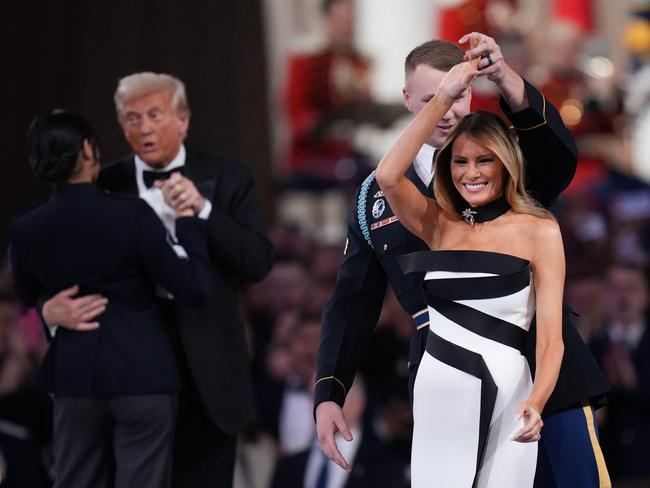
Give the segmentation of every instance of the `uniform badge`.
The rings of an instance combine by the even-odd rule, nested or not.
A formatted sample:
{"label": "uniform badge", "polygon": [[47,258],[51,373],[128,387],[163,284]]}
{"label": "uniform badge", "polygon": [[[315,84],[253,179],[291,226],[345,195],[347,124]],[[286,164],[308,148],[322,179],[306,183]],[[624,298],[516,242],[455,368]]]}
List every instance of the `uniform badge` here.
{"label": "uniform badge", "polygon": [[383,199],[379,199],[374,202],[372,209],[372,216],[376,219],[380,218],[384,212],[386,207],[385,200]]}
{"label": "uniform badge", "polygon": [[380,190],[378,191],[374,194],[374,198],[379,198],[384,197],[383,191]]}
{"label": "uniform badge", "polygon": [[393,223],[399,221],[398,217],[396,216],[392,216],[388,218],[387,218],[375,223],[371,224],[371,230],[375,230],[377,229]]}

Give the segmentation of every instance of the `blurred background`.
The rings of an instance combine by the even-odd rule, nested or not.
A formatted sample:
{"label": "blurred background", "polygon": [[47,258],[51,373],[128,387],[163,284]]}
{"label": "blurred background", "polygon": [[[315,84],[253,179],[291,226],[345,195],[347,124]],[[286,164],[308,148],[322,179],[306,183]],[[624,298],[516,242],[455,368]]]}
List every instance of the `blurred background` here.
{"label": "blurred background", "polygon": [[[558,108],[577,139],[581,158],[576,176],[553,210],[563,229],[567,260],[566,300],[579,313],[578,328],[611,382],[610,405],[598,412],[602,446],[615,486],[650,486],[650,353],[648,265],[650,246],[650,0],[337,0],[325,9],[321,0],[242,0],[235,2],[116,0],[109,2],[26,0],[0,3],[0,60],[3,71],[0,81],[7,116],[0,121],[4,143],[0,191],[0,248],[5,255],[9,218],[47,199],[50,189],[33,179],[26,157],[26,129],[33,115],[57,106],[82,113],[100,133],[103,163],[129,153],[115,116],[112,98],[119,77],[143,69],[174,74],[186,83],[192,114],[187,145],[239,159],[255,172],[258,198],[267,218],[278,259],[267,279],[247,289],[242,301],[258,395],[259,421],[241,438],[236,487],[270,487],[278,461],[311,448],[314,439],[311,396],[322,309],[334,284],[344,245],[350,202],[355,190],[409,119],[401,101],[404,57],[415,45],[436,37],[456,42],[466,32],[481,31],[497,39],[508,64],[539,88]],[[0,477],[4,486],[50,487],[52,470],[51,406],[47,397],[34,389],[34,372],[47,346],[37,317],[15,300],[6,263],[0,273]],[[357,385],[348,414],[383,449],[383,463],[408,482],[411,417],[407,388],[407,352],[413,324],[389,294],[379,324],[362,362],[363,381]],[[472,108],[498,111],[498,98],[490,82],[475,85]],[[285,409],[291,396],[291,416]]]}

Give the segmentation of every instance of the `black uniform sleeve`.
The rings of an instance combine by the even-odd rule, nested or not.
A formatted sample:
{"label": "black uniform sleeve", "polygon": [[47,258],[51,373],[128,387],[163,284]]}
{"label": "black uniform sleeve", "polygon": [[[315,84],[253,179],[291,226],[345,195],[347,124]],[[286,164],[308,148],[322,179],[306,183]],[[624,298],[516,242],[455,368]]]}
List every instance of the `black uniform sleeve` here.
{"label": "black uniform sleeve", "polygon": [[563,190],[567,188],[574,176],[577,166],[577,150],[574,136],[565,126],[556,108],[534,87],[529,83],[525,81],[525,90],[530,106],[518,112],[512,112],[502,97],[500,101],[501,108],[516,130],[526,163],[526,189],[533,197],[545,207],[551,206]]}
{"label": "black uniform sleeve", "polygon": [[344,258],[339,268],[337,282],[323,313],[315,392],[315,406],[324,401],[331,400],[342,406],[353,381],[362,355],[380,315],[387,284],[387,278],[374,251],[364,238],[360,230],[354,205],[348,228],[348,233]]}
{"label": "black uniform sleeve", "polygon": [[206,245],[205,232],[203,228],[204,223],[194,217],[181,217],[176,220],[176,232],[179,242],[183,247],[188,255],[187,259],[178,257],[172,246],[174,242],[153,210],[143,201],[139,201],[138,209],[136,243],[138,255],[144,264],[146,269],[160,285],[173,294],[176,299],[184,303],[200,306],[207,301],[210,280],[208,264],[208,254]]}

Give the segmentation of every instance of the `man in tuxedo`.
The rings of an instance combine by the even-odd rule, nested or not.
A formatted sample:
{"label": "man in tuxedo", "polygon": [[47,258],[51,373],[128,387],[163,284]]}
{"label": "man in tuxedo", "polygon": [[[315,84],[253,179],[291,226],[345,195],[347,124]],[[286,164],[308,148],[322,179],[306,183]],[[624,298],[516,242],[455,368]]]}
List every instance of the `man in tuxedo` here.
{"label": "man in tuxedo", "polygon": [[[271,269],[273,254],[254,195],[253,178],[244,166],[233,161],[186,148],[183,142],[189,128],[190,112],[183,83],[170,75],[144,72],[130,75],[120,80],[114,97],[119,121],[134,154],[110,164],[101,171],[97,184],[106,191],[138,195],[153,208],[173,236],[176,209],[191,208],[206,223],[212,288],[207,304],[201,308],[187,307],[175,302],[169,294],[161,290],[160,304],[181,375],[182,387],[179,402],[172,484],[177,487],[226,487],[232,485],[237,432],[241,431],[253,417],[252,388],[243,326],[238,309],[239,284],[261,279]],[[74,328],[93,319],[102,306],[101,297],[74,297],[69,290],[64,290],[45,303],[42,311],[47,322]]]}

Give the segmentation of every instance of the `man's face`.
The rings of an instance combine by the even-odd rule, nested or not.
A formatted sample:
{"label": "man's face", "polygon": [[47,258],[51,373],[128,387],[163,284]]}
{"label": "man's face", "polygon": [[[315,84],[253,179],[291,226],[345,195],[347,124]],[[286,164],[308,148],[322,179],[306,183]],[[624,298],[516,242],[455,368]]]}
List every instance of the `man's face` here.
{"label": "man's face", "polygon": [[170,94],[165,91],[157,91],[128,101],[124,104],[122,116],[120,121],[127,141],[135,153],[150,166],[158,168],[165,168],[177,155],[188,128],[190,118],[186,116],[180,117],[172,105]]}
{"label": "man's face", "polygon": [[[436,92],[447,72],[434,69],[427,65],[419,64],[415,70],[407,75],[406,85],[403,89],[403,98],[405,106],[413,115],[417,115]],[[440,148],[451,130],[459,123],[462,118],[470,112],[471,93],[469,88],[452,106],[439,122],[427,140],[427,143],[436,148]]]}

